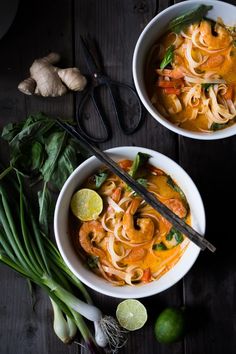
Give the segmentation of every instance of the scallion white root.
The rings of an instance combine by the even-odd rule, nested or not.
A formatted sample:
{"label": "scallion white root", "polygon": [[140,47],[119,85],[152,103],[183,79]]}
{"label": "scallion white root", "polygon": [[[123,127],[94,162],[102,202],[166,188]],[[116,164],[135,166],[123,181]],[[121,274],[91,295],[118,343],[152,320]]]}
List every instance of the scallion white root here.
{"label": "scallion white root", "polygon": [[63,314],[63,313],[58,305],[50,298],[52,304],[54,315],[53,327],[55,333],[58,337],[63,343],[67,344],[72,342],[77,332],[77,327],[75,323],[71,318],[66,315],[66,318]]}

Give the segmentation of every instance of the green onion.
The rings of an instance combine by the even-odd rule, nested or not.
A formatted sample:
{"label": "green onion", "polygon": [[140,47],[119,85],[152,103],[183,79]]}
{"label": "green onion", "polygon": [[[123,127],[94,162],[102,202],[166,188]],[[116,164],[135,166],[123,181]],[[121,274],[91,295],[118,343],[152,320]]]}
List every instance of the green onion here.
{"label": "green onion", "polygon": [[[103,347],[113,344],[109,341],[113,341],[115,336],[119,337],[123,342],[115,342],[117,348],[125,343],[123,335],[119,336],[119,329],[122,332],[117,323],[114,328],[114,319],[107,320],[107,316],[103,316],[101,311],[93,305],[90,297],[85,288],[66,266],[57,249],[47,237],[43,235],[28,202],[25,197],[24,192],[22,176],[16,171],[17,178],[13,178],[8,174],[11,185],[11,190],[9,190],[4,180],[0,180],[0,261],[10,267],[29,280],[43,288],[48,294],[52,303],[54,314],[54,330],[58,337],[65,342],[70,342],[78,328],[90,353],[98,353],[98,346]],[[95,332],[95,339],[84,321],[83,317],[94,322]],[[78,288],[87,302],[81,300],[73,294],[72,289],[75,285]]]}

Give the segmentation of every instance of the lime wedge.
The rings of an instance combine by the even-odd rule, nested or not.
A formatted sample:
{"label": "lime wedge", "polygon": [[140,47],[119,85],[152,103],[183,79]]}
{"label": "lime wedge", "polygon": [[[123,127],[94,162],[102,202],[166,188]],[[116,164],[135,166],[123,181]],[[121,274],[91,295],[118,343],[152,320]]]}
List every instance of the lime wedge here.
{"label": "lime wedge", "polygon": [[88,221],[97,219],[97,218],[102,211],[103,209],[103,201],[99,194],[93,190],[85,188],[77,191],[72,197],[70,205],[72,211],[74,215],[82,221]]}
{"label": "lime wedge", "polygon": [[146,323],[147,319],[147,313],[146,309],[143,304],[139,301],[134,299],[128,299],[123,301],[117,306],[116,315],[117,319],[120,325],[124,328],[130,331],[133,331],[141,328]]}

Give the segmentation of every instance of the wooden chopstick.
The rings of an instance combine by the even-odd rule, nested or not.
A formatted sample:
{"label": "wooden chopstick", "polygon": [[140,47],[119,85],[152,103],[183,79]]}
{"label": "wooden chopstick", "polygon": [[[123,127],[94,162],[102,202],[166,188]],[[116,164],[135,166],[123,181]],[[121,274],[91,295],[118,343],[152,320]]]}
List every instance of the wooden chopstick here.
{"label": "wooden chopstick", "polygon": [[172,225],[186,236],[193,242],[203,250],[207,248],[212,252],[215,252],[216,248],[208,241],[201,235],[189,225],[185,223],[183,219],[180,218],[167,207],[156,198],[156,197],[140,184],[137,182],[117,164],[105,153],[93,145],[70,125],[58,119],[57,120],[58,125],[65,130],[76,139],[90,152],[106,165],[110,170],[118,176],[138,194],[150,205],[169,221]]}

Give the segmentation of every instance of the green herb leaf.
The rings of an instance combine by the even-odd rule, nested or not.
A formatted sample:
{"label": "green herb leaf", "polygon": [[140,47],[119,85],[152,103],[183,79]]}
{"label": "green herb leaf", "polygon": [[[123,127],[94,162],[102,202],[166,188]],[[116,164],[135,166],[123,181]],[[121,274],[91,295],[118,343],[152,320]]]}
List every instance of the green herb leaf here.
{"label": "green herb leaf", "polygon": [[158,251],[163,250],[167,250],[167,247],[162,243],[158,243],[160,244],[154,244],[152,248],[154,249],[152,250]]}
{"label": "green herb leaf", "polygon": [[94,176],[95,180],[95,185],[96,189],[100,188],[102,185],[106,180],[108,176],[108,173],[106,172],[101,172],[99,173]]}
{"label": "green herb leaf", "polygon": [[140,184],[146,188],[147,186],[147,179],[142,178],[138,178],[136,181]]}
{"label": "green herb leaf", "polygon": [[179,231],[173,227],[172,227],[168,234],[167,233],[166,239],[167,241],[171,241],[173,238],[174,237],[177,243],[178,244],[182,242],[184,238],[183,239],[183,234]]}
{"label": "green herb leaf", "polygon": [[82,160],[82,156],[80,154],[79,156],[78,146],[77,142],[73,139],[67,136],[66,143],[61,151],[59,158],[58,157],[57,162],[54,166],[53,173],[52,173],[50,182],[58,189],[60,190],[68,177],[74,170]]}
{"label": "green herb leaf", "polygon": [[87,263],[89,267],[89,268],[93,269],[98,267],[98,263],[99,257],[91,255],[92,256],[88,256],[87,259]]}
{"label": "green herb leaf", "polygon": [[171,177],[172,176],[168,176],[167,180],[167,184],[174,190],[180,194],[180,196],[184,203],[186,208],[187,212],[184,218],[188,215],[189,207],[186,196],[185,195],[181,188],[177,185]]}
{"label": "green herb leaf", "polygon": [[138,152],[133,163],[129,172],[129,173],[134,179],[136,176],[138,171],[142,166],[146,164],[148,160],[151,156],[149,154]]}
{"label": "green herb leaf", "polygon": [[195,9],[185,13],[182,15],[172,20],[169,24],[168,29],[176,33],[180,33],[185,27],[193,23],[199,22],[203,19],[202,18],[206,16],[207,12],[212,9],[212,6],[200,5],[199,7]]}
{"label": "green herb leaf", "polygon": [[223,123],[221,124],[213,122],[210,127],[210,130],[215,131],[220,130],[226,128],[228,124],[227,123]]}
{"label": "green herb leaf", "polygon": [[66,145],[67,133],[65,132],[52,132],[49,137],[45,139],[45,145],[46,151],[48,156],[41,169],[41,172],[43,176],[45,181],[49,181],[50,180],[53,173],[55,167],[58,161],[60,155],[62,151]]}
{"label": "green herb leaf", "polygon": [[163,69],[169,64],[172,63],[174,56],[174,45],[172,45],[168,47],[164,57],[160,64],[160,68]]}
{"label": "green herb leaf", "polygon": [[48,234],[49,230],[49,224],[50,216],[52,215],[53,205],[52,197],[50,192],[47,187],[47,183],[45,181],[43,188],[43,190],[40,190],[38,193],[39,213],[39,221],[42,231],[46,234]]}
{"label": "green herb leaf", "polygon": [[207,91],[208,91],[210,87],[214,85],[213,83],[202,83],[201,85],[204,90]]}

